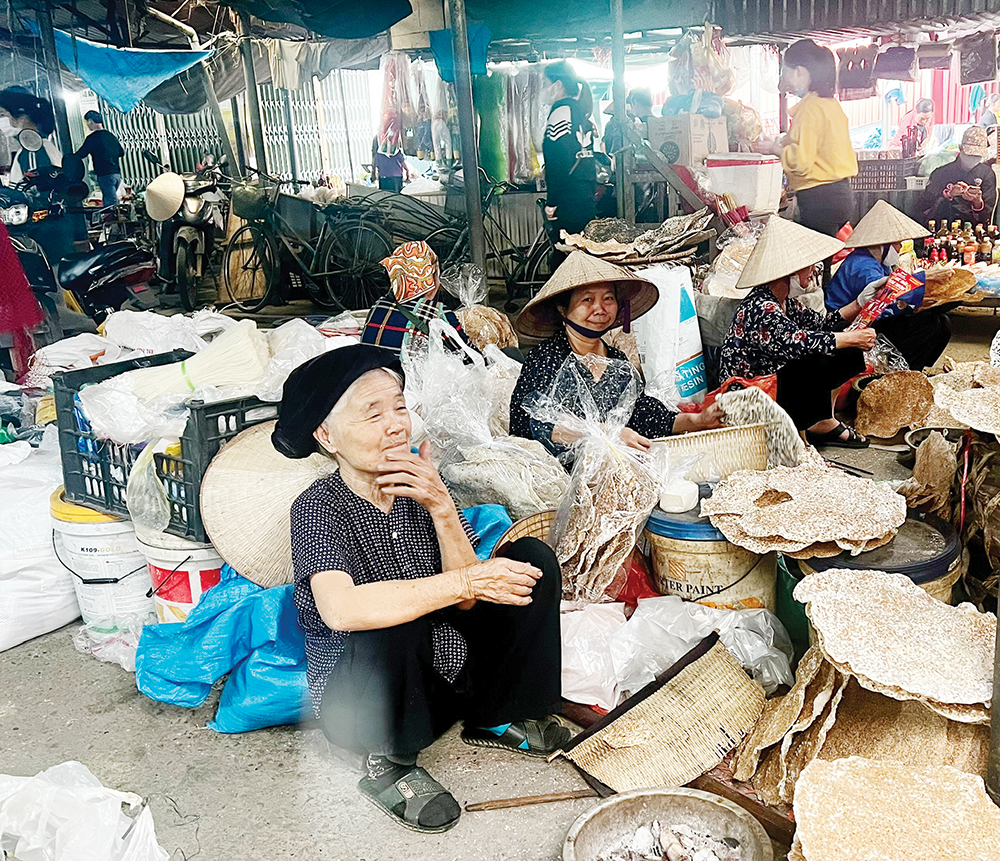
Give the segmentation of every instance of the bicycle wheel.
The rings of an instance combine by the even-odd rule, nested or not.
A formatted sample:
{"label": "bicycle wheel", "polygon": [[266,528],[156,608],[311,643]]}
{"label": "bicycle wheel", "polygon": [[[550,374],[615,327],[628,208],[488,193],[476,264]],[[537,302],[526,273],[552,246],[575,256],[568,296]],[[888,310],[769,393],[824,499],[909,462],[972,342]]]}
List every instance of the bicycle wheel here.
{"label": "bicycle wheel", "polygon": [[331,298],[342,303],[346,309],[355,310],[368,308],[389,290],[389,281],[387,273],[380,261],[392,254],[393,246],[390,236],[378,226],[363,222],[352,222],[336,226],[318,254]]}
{"label": "bicycle wheel", "polygon": [[446,226],[432,232],[424,240],[435,252],[439,259],[440,271],[445,271],[455,265],[470,261],[469,237],[467,229],[460,228],[455,226]]}
{"label": "bicycle wheel", "polygon": [[247,224],[235,232],[227,245],[223,261],[223,277],[226,288],[234,304],[243,311],[253,313],[268,304],[273,290],[275,267],[275,256],[272,244],[261,227],[255,224]]}
{"label": "bicycle wheel", "polygon": [[515,301],[517,297],[532,298],[548,280],[551,274],[551,259],[552,247],[546,242],[538,244],[530,253],[528,257],[517,269],[507,282],[508,300],[505,304],[505,310],[512,311],[517,307]]}

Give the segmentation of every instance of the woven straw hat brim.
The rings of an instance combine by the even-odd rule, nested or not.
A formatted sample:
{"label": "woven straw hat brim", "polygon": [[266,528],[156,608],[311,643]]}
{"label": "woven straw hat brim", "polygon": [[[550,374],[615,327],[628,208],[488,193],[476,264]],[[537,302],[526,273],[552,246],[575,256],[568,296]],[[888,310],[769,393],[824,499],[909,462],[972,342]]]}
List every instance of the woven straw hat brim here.
{"label": "woven straw hat brim", "polygon": [[626,269],[578,250],[571,253],[541,289],[521,311],[515,322],[517,332],[528,337],[547,338],[563,328],[563,323],[556,308],[556,299],[579,287],[606,285],[617,290],[620,298],[626,290],[630,299],[631,311],[630,316],[633,321],[651,309],[659,298],[659,291],[654,284]]}
{"label": "woven straw hat brim", "polygon": [[881,245],[886,245],[911,239],[923,238],[931,235],[927,229],[883,200],[878,200],[868,213],[860,220],[846,243],[847,248],[860,248]]}
{"label": "woven straw hat brim", "polygon": [[845,246],[841,240],[820,233],[778,216],[771,216],[751,254],[736,286],[736,290],[745,290],[783,278],[827,259]]}
{"label": "woven straw hat brim", "polygon": [[274,449],[270,437],[276,422],[270,421],[248,428],[223,447],[212,461],[203,479],[201,491],[201,513],[206,530],[219,555],[241,575],[263,587],[287,584],[294,580],[290,534],[290,509],[296,498],[318,479],[336,472],[336,462],[319,454],[296,460],[286,458]]}
{"label": "woven straw hat brim", "polygon": [[179,175],[174,173],[164,173],[157,177],[145,188],[144,197],[147,213],[152,220],[160,222],[168,220],[176,214],[182,203],[185,195],[184,179]]}

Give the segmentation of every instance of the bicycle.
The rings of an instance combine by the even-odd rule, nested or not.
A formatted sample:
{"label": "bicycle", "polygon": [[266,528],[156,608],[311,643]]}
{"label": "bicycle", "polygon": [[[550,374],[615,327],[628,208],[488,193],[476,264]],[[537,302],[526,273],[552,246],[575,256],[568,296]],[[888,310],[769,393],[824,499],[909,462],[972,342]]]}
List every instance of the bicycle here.
{"label": "bicycle", "polygon": [[[542,215],[542,224],[527,249],[518,246],[492,213],[492,205],[499,194],[518,189],[509,183],[492,181],[481,167],[481,179],[488,187],[482,198],[483,225],[490,228],[486,231],[487,261],[495,261],[500,268],[508,297],[505,307],[509,312],[516,308],[515,300],[520,297],[530,298],[544,285],[551,273],[550,262],[553,245],[549,233],[545,228],[544,197],[535,201]],[[469,223],[464,217],[455,217],[450,223],[430,232],[425,240],[438,255],[442,272],[469,261],[471,257]],[[449,188],[449,193],[465,194],[461,186]]]}
{"label": "bicycle", "polygon": [[284,252],[297,270],[291,277],[300,276],[313,302],[322,307],[341,311],[367,308],[388,290],[388,278],[379,261],[392,254],[392,240],[380,225],[376,214],[351,202],[323,207],[319,234],[314,241],[303,241],[277,207],[282,187],[308,185],[307,181],[282,179],[248,167],[249,172],[272,184],[269,188],[241,186],[233,190],[232,201],[233,213],[249,222],[234,233],[227,244],[223,260],[223,279],[232,301],[244,312],[253,313],[270,303],[279,284],[279,255]]}

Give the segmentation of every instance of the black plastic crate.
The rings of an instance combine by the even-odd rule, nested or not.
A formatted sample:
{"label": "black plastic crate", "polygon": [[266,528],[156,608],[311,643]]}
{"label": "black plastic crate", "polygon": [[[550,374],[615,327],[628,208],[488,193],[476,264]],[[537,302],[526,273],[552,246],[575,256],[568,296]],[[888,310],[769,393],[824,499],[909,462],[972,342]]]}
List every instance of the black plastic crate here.
{"label": "black plastic crate", "polygon": [[[144,445],[124,445],[96,438],[77,409],[75,397],[81,388],[137,368],[165,365],[190,358],[191,352],[177,351],[91,368],[55,374],[53,379],[66,499],[112,515],[128,518],[126,488],[129,472]],[[277,417],[279,405],[261,401],[253,396],[206,404],[197,400],[189,404],[191,414],[180,442],[180,454],[156,454],[155,459],[157,473],[166,488],[171,514],[168,533],[200,542],[209,541],[200,514],[200,485],[207,467],[222,445],[247,427]]]}

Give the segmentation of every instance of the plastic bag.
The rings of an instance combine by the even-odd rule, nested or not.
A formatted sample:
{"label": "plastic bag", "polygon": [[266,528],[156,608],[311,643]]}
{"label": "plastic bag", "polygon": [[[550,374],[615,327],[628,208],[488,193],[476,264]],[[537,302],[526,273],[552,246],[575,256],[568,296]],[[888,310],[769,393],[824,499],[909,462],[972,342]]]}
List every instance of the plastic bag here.
{"label": "plastic bag", "polygon": [[79,627],[72,635],[74,645],[77,651],[92,655],[102,661],[117,664],[130,673],[135,673],[135,656],[143,627],[147,624],[155,624],[157,620],[155,614],[116,616],[114,620],[115,631],[108,632],[109,620],[97,620]]}
{"label": "plastic bag", "polygon": [[147,355],[169,352],[176,349],[183,349],[195,353],[207,346],[207,341],[197,334],[190,318],[184,315],[164,316],[153,311],[135,311],[123,310],[110,313],[103,325],[104,336],[119,346],[141,351]]}
{"label": "plastic bag", "polygon": [[654,307],[633,324],[646,379],[655,381],[661,373],[672,371],[680,402],[700,402],[707,391],[707,381],[699,326],[690,271],[686,266],[672,267],[666,264],[659,264],[637,271],[642,276],[657,286],[660,298]]}
{"label": "plastic bag", "polygon": [[[81,762],[69,761],[48,769],[30,778],[0,775],[0,846],[20,861],[167,861],[170,855],[157,844],[151,812],[141,797],[133,793],[107,789]],[[134,820],[122,811],[123,804],[131,811],[140,808]]]}
{"label": "plastic bag", "polygon": [[572,354],[559,370],[548,393],[534,393],[525,400],[525,408],[535,421],[562,431],[566,438],[576,437],[563,457],[574,462],[568,491],[558,509],[551,538],[562,569],[564,598],[591,602],[601,600],[620,567],[635,546],[639,531],[658,499],[658,483],[640,454],[623,443],[621,435],[638,399],[639,387],[635,371],[627,361],[590,357],[597,380],[585,380],[578,360]]}
{"label": "plastic bag", "polygon": [[342,336],[327,337],[303,319],[292,319],[268,333],[268,346],[271,356],[262,379],[254,388],[254,394],[263,401],[279,402],[282,397],[284,383],[292,371],[309,360],[326,352],[357,342],[357,338]]}
{"label": "plastic bag", "polygon": [[127,505],[130,517],[136,523],[155,532],[163,532],[170,523],[170,506],[166,491],[156,472],[154,454],[161,441],[147,443],[133,465],[129,473],[126,490]]}
{"label": "plastic bag", "polygon": [[473,264],[464,264],[441,275],[442,286],[460,301],[460,308],[456,313],[469,340],[478,350],[483,351],[491,344],[503,348],[518,346],[518,340],[508,317],[500,311],[487,305],[489,290],[488,282],[482,270]]}
{"label": "plastic bag", "polygon": [[626,623],[625,604],[615,603],[590,605],[580,610],[561,613],[560,620],[562,647],[562,662],[561,681],[562,695],[565,699],[609,711],[617,705],[619,698],[618,684],[610,648],[610,636]]}
{"label": "plastic bag", "polygon": [[619,689],[624,692],[635,692],[654,679],[686,653],[690,648],[714,630],[719,630],[721,641],[736,659],[770,695],[782,684],[791,685],[795,682],[791,669],[793,646],[784,627],[774,614],[766,610],[724,610],[684,601],[675,595],[640,600],[637,609],[627,623],[616,631],[609,641]]}
{"label": "plastic bag", "polygon": [[489,344],[484,348],[483,353],[493,385],[494,410],[490,418],[490,429],[495,437],[508,435],[510,424],[510,406],[511,398],[522,368],[522,364],[504,353],[500,348],[493,344]]}
{"label": "plastic bag", "polygon": [[884,375],[898,371],[906,371],[910,369],[904,357],[891,341],[883,334],[878,334],[874,346],[865,353],[865,360],[868,367],[875,373]]}
{"label": "plastic bag", "polygon": [[[49,425],[41,446],[19,462],[0,466],[0,606],[0,652],[68,624],[80,615],[72,574],[60,564],[55,554],[50,513],[50,496],[63,482],[57,429]],[[6,451],[20,444],[15,443],[3,446]]]}

